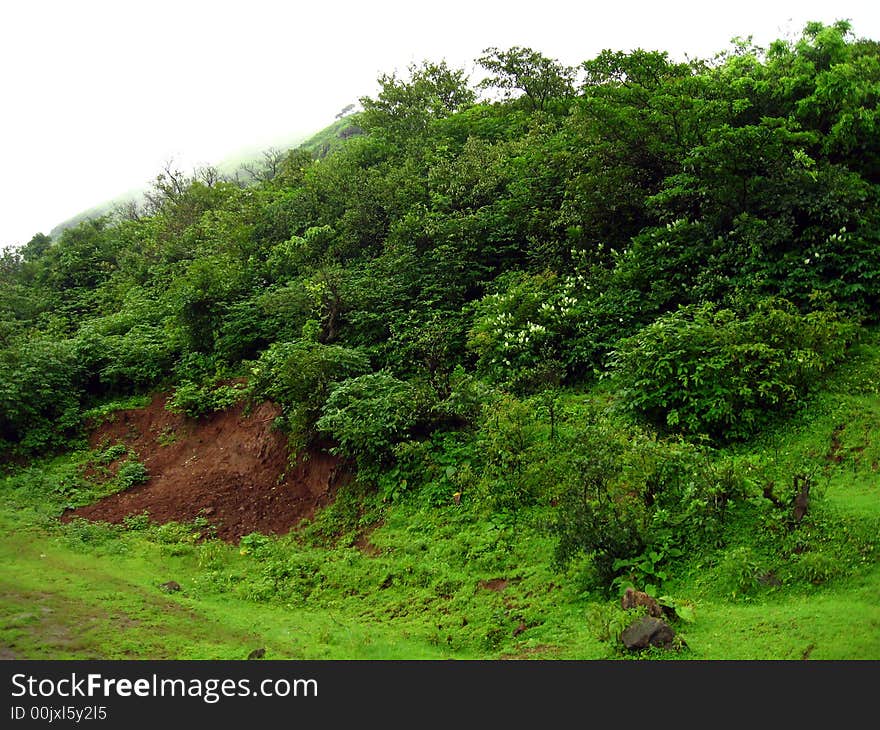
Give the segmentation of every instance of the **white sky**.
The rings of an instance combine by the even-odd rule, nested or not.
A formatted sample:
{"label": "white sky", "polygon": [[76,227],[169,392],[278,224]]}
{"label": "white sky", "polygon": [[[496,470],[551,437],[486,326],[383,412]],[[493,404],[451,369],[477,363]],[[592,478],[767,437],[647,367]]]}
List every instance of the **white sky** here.
{"label": "white sky", "polygon": [[867,0],[726,1],[666,0],[617,2],[436,0],[430,3],[400,0],[318,0],[287,2],[275,0],[0,0],[0,246],[26,241],[87,208],[147,184],[171,157],[187,172],[196,164],[212,164],[243,148],[261,148],[324,128],[345,105],[377,91],[376,76],[427,59],[473,68],[473,61],[485,47],[529,46],[573,66],[607,48],[625,50],[638,47],[667,50],[676,56],[706,57],[726,48],[731,37],[753,35],[757,44],[798,33],[807,20],[851,19],[858,36],[880,39],[880,3]]}

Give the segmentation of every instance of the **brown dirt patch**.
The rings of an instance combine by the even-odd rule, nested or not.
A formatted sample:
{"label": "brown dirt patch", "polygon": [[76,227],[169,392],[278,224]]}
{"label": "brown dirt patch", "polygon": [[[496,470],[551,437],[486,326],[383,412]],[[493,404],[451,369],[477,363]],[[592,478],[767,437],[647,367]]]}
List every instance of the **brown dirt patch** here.
{"label": "brown dirt patch", "polygon": [[509,581],[503,578],[495,578],[488,580],[483,580],[479,581],[479,587],[489,591],[501,592],[507,588]]}
{"label": "brown dirt patch", "polygon": [[828,462],[835,463],[841,463],[843,459],[841,437],[841,435],[845,428],[845,424],[840,424],[835,427],[831,434],[829,450],[825,457]]}
{"label": "brown dirt patch", "polygon": [[350,476],[336,457],[317,449],[305,453],[291,466],[285,436],[270,427],[281,410],[272,403],[262,403],[245,416],[242,405],[195,420],[165,410],[166,395],[158,394],[147,408],[119,411],[113,419],[96,427],[89,440],[92,448],[119,442],[134,450],[151,475],[146,483],[115,494],[87,506],[64,513],[62,522],[77,517],[120,524],[125,517],[147,512],[153,522],[188,522],[202,516],[215,527],[217,536],[232,543],[248,533],[283,534],[331,500],[337,486]]}
{"label": "brown dirt patch", "polygon": [[359,534],[353,545],[360,550],[365,555],[369,557],[375,557],[381,554],[382,550],[371,542],[371,537],[373,532],[385,523],[380,521],[369,527]]}

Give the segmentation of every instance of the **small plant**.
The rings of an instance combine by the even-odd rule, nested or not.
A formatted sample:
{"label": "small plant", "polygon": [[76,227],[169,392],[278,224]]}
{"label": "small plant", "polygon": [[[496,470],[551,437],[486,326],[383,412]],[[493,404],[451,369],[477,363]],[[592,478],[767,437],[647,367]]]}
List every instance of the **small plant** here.
{"label": "small plant", "polygon": [[177,432],[170,426],[164,429],[157,437],[156,441],[161,446],[167,446],[176,442],[178,437]]}
{"label": "small plant", "polygon": [[100,464],[107,465],[126,455],[128,451],[127,447],[122,444],[115,444],[108,447],[96,456],[96,461]]}
{"label": "small plant", "polygon": [[810,551],[797,555],[790,570],[794,578],[817,586],[825,583],[843,573],[845,569],[839,561],[823,552],[817,551]]}
{"label": "small plant", "polygon": [[624,630],[636,620],[647,614],[646,608],[642,606],[624,610],[620,607],[619,602],[609,603],[591,604],[587,611],[587,622],[592,629],[594,636],[600,641],[618,643]]}
{"label": "small plant", "polygon": [[251,533],[241,537],[239,542],[241,555],[252,555],[258,557],[271,547],[271,539],[267,536],[260,533]]}
{"label": "small plant", "polygon": [[177,388],[167,403],[168,410],[177,413],[182,413],[192,418],[198,418],[213,412],[226,409],[234,405],[246,397],[247,393],[247,388],[244,384],[236,383],[229,385],[200,385],[190,382],[185,382]]}
{"label": "small plant", "polygon": [[656,595],[659,586],[667,579],[667,573],[664,567],[670,560],[680,557],[683,553],[680,549],[668,546],[662,546],[647,550],[635,558],[619,559],[614,562],[613,567],[614,571],[624,571],[614,579],[613,584],[622,589],[629,585],[640,587],[650,595]]}
{"label": "small plant", "polygon": [[111,419],[117,411],[141,408],[148,406],[150,402],[150,396],[146,395],[138,395],[113,401],[85,410],[82,415],[82,420],[94,427]]}
{"label": "small plant", "polygon": [[133,531],[143,531],[148,529],[150,525],[150,517],[148,512],[145,511],[139,514],[126,516],[123,520],[123,523],[128,530]]}
{"label": "small plant", "polygon": [[175,522],[168,522],[153,528],[153,534],[156,542],[164,545],[187,544],[191,544],[198,539],[191,526],[183,523]]}
{"label": "small plant", "polygon": [[368,469],[390,459],[394,445],[405,438],[418,419],[418,394],[415,387],[384,372],[378,372],[346,380],[333,388],[315,428],[330,435],[339,442],[338,451],[358,459],[359,468]]}
{"label": "small plant", "polygon": [[736,598],[754,593],[759,584],[759,576],[766,572],[758,555],[750,546],[740,546],[727,551],[719,563],[716,570],[719,583],[723,592],[731,598]]}
{"label": "small plant", "polygon": [[68,543],[76,546],[87,545],[91,547],[103,545],[119,537],[119,527],[103,522],[93,522],[79,518],[75,518],[65,527],[65,533]]}
{"label": "small plant", "polygon": [[257,397],[272,400],[284,409],[286,429],[306,440],[312,436],[314,427],[333,385],[369,371],[369,360],[363,353],[356,349],[302,340],[291,342],[277,342],[270,346],[251,369],[249,378],[253,394]]}
{"label": "small plant", "polygon": [[692,623],[696,618],[695,608],[692,601],[671,596],[663,595],[656,598],[660,606],[674,613],[674,616],[686,623]]}
{"label": "small plant", "polygon": [[144,464],[135,460],[130,460],[125,462],[121,465],[117,474],[117,482],[125,489],[147,482],[149,478],[148,470]]}

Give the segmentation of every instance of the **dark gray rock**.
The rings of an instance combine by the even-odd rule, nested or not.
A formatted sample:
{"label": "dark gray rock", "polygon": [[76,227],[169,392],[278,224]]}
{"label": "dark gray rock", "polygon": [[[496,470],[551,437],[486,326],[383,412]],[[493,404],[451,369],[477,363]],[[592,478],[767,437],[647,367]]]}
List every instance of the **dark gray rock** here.
{"label": "dark gray rock", "polygon": [[674,630],[660,618],[646,616],[634,622],[623,631],[621,639],[628,650],[638,650],[653,646],[665,649],[671,649],[675,648],[674,640],[675,636]]}

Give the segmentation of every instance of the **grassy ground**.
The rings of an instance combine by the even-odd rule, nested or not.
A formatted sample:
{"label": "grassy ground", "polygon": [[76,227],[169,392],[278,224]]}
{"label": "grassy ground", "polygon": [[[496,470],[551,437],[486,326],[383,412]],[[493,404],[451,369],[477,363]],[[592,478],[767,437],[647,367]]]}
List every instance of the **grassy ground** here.
{"label": "grassy ground", "polygon": [[[71,454],[0,479],[5,498],[0,513],[0,656],[7,658],[107,658],[244,659],[253,649],[266,648],[266,658],[331,659],[624,658],[616,636],[628,619],[610,599],[584,587],[578,562],[562,573],[551,569],[554,539],[545,529],[547,506],[524,513],[514,539],[467,500],[438,506],[416,498],[367,510],[351,532],[329,544],[323,537],[357,500],[342,500],[314,524],[284,539],[250,536],[237,545],[202,539],[200,525],[151,525],[139,518],[120,528],[81,522],[60,525],[56,517],[67,503],[96,498],[80,480],[82,454]],[[683,558],[661,588],[692,609],[692,620],[675,625],[688,647],[679,653],[649,652],[645,657],[680,659],[880,659],[880,546],[880,346],[871,340],[855,350],[852,359],[802,413],[767,431],[758,442],[730,449],[725,455],[762,462],[781,485],[795,470],[810,470],[815,486],[808,519],[801,528],[772,541],[762,523],[733,524],[725,546]],[[182,590],[168,594],[159,585],[176,580]],[[781,544],[791,549],[785,558],[775,552]]]}

